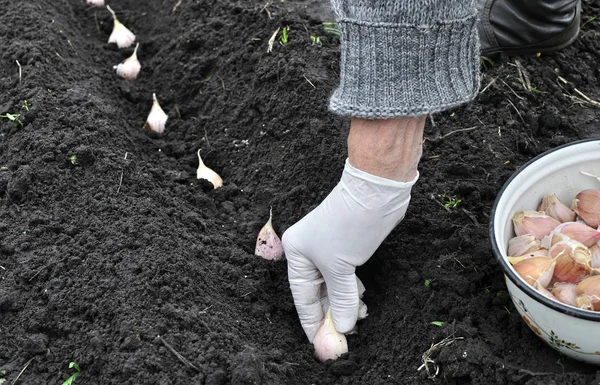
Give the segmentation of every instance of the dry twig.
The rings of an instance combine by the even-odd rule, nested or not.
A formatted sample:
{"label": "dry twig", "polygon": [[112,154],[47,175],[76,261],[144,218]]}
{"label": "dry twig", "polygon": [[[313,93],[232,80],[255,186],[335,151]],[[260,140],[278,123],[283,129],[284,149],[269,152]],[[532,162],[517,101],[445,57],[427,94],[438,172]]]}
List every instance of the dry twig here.
{"label": "dry twig", "polygon": [[202,371],[179,353],[169,344],[159,335],[158,337],[165,347],[171,351],[183,364],[189,368],[194,370],[200,373]]}
{"label": "dry twig", "polygon": [[[439,367],[434,360],[430,358],[433,353],[434,352],[452,344],[455,341],[463,339],[463,337],[458,337],[448,336],[436,344],[432,344],[428,350],[423,353],[422,358],[422,365],[416,370],[420,371],[424,368],[426,371],[429,378],[432,379],[436,377],[439,372]],[[429,364],[432,364],[435,371],[432,375],[429,367]]]}

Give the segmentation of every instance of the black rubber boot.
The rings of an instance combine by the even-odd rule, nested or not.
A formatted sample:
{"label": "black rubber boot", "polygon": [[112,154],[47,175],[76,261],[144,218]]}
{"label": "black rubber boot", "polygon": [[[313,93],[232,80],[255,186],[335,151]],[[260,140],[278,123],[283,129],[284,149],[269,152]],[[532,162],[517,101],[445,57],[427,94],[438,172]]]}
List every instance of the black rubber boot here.
{"label": "black rubber boot", "polygon": [[578,35],[580,26],[580,0],[476,0],[480,19],[478,26],[481,46],[481,56],[491,56],[501,53],[509,55],[521,55],[551,52],[566,47],[574,42]]}

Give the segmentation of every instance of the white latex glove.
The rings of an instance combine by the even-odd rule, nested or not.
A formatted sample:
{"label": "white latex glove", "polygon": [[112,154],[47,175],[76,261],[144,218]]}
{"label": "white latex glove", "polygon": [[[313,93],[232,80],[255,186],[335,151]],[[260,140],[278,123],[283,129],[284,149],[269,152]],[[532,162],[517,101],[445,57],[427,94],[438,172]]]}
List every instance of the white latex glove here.
{"label": "white latex glove", "polygon": [[410,200],[410,192],[419,175],[410,182],[399,182],[379,177],[356,169],[347,160],[340,182],[320,205],[284,233],[282,242],[288,264],[288,276],[291,290],[302,326],[311,343],[322,322],[329,302],[331,308],[334,324],[339,333],[349,333],[356,324],[359,311],[359,295],[355,267],[363,264],[368,260],[391,231],[403,218]]}

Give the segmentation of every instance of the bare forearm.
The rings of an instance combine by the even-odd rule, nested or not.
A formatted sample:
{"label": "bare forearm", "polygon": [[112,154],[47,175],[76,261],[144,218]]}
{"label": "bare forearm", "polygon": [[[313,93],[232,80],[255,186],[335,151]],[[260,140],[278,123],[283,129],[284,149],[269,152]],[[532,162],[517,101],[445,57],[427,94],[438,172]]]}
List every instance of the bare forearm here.
{"label": "bare forearm", "polygon": [[423,131],[426,116],[424,115],[419,117],[405,117],[377,120],[372,120],[357,118],[352,119],[348,142],[349,161],[351,165],[361,170],[377,176],[397,181],[407,182],[413,180],[417,173],[417,167],[422,153]]}

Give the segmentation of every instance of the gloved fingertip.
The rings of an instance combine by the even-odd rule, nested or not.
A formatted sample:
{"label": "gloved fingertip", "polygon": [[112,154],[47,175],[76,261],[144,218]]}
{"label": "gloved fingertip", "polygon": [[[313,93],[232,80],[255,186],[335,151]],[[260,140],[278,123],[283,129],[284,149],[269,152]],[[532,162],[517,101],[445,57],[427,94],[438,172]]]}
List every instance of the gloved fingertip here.
{"label": "gloved fingertip", "polygon": [[356,312],[354,315],[348,315],[337,317],[333,316],[333,320],[336,330],[340,333],[344,334],[349,332],[353,329],[356,324],[357,318]]}

